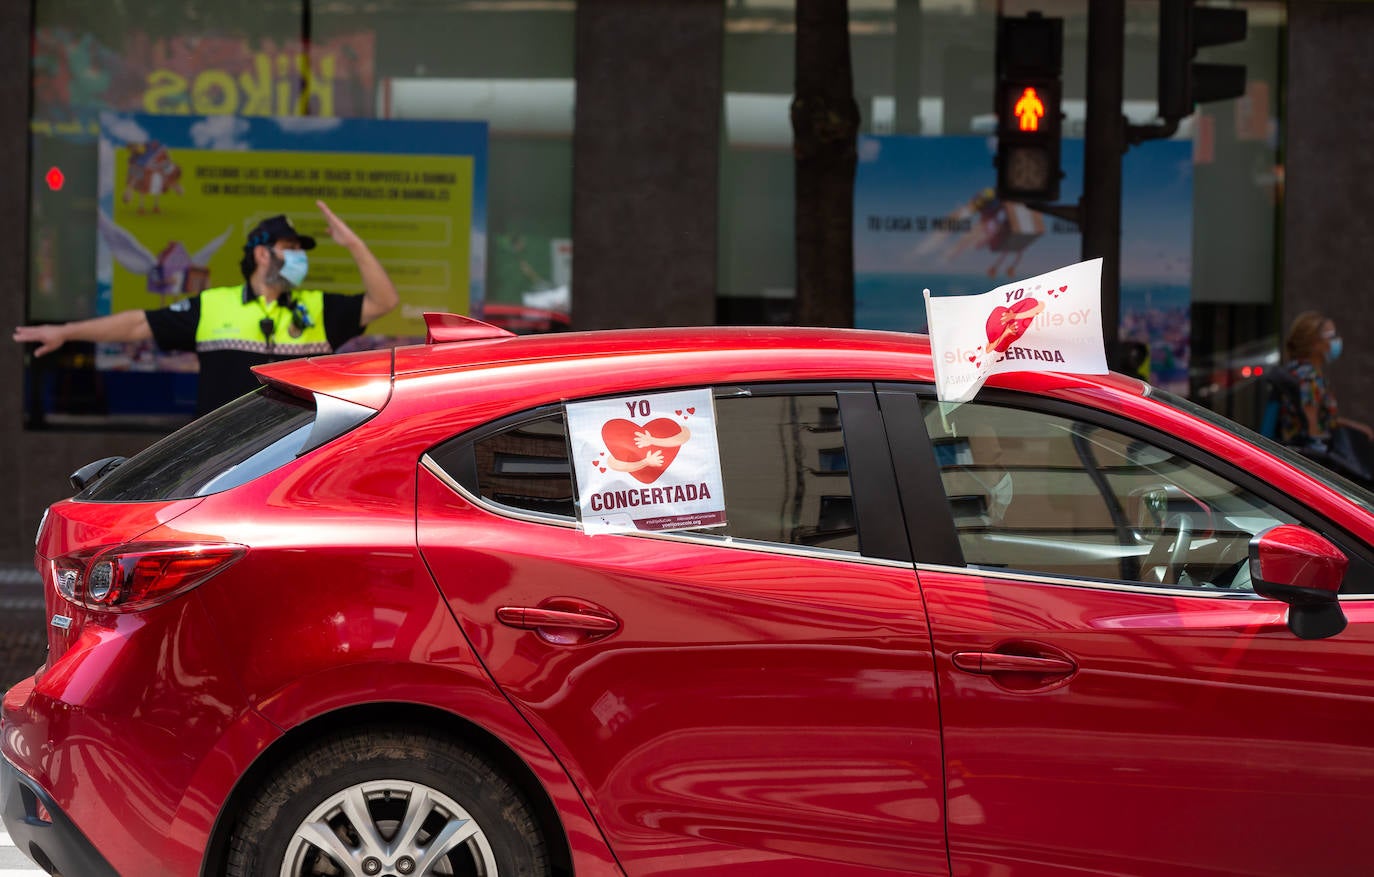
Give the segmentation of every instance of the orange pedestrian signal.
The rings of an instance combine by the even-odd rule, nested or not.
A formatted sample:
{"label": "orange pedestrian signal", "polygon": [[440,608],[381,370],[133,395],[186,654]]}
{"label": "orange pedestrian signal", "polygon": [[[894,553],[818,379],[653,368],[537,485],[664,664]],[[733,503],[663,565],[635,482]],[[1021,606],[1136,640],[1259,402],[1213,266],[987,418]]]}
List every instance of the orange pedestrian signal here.
{"label": "orange pedestrian signal", "polygon": [[1013,115],[1018,119],[1020,131],[1038,131],[1040,127],[1040,120],[1045,114],[1045,106],[1038,93],[1034,87],[1026,87],[1013,108]]}
{"label": "orange pedestrian signal", "polygon": [[994,106],[997,114],[996,194],[1000,199],[1024,203],[1050,203],[1057,199],[1063,175],[1060,158],[1062,124],[1063,20],[1032,13],[1024,17],[998,17]]}

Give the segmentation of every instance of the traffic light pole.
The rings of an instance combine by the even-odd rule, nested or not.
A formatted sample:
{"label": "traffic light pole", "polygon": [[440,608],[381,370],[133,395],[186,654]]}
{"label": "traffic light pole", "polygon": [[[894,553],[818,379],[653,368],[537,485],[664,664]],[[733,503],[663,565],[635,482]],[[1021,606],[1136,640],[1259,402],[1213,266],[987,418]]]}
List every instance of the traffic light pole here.
{"label": "traffic light pole", "polygon": [[1087,45],[1087,71],[1083,189],[1079,215],[1083,260],[1102,257],[1101,295],[1102,323],[1109,366],[1115,366],[1119,344],[1120,305],[1120,253],[1122,186],[1122,159],[1127,146],[1127,125],[1121,110],[1123,103],[1125,0],[1090,0]]}
{"label": "traffic light pole", "polygon": [[[1125,0],[1089,0],[1088,11],[1086,106],[1082,195],[1076,205],[1043,203],[1032,199],[1020,199],[1027,207],[1079,225],[1083,260],[1102,258],[1101,294],[1102,326],[1109,365],[1120,367],[1120,271],[1123,157],[1129,146],[1176,135],[1181,120],[1192,113],[1197,103],[1238,97],[1245,92],[1246,76],[1244,65],[1195,63],[1197,48],[1239,42],[1246,38],[1247,14],[1244,9],[1199,5],[1197,0],[1159,0],[1160,26],[1158,97],[1160,123],[1132,126],[1122,113],[1124,93]],[[1005,95],[999,90],[997,99],[999,117],[998,196],[1018,200],[1008,186],[1004,141],[1008,138]],[[1018,41],[1004,40],[1004,20],[999,18],[998,44],[999,86],[1000,90],[1005,51],[1018,48]],[[1052,76],[1057,81],[1060,67],[1056,59]],[[1058,151],[1052,154],[1057,169]]]}

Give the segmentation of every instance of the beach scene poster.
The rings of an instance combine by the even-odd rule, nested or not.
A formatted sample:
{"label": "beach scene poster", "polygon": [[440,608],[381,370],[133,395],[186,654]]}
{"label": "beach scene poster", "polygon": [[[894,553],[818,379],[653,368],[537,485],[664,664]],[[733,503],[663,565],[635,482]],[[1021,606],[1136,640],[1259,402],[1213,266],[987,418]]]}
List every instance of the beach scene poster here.
{"label": "beach scene poster", "polygon": [[[1013,280],[1047,272],[1081,260],[1081,238],[1074,224],[995,197],[994,139],[980,136],[923,137],[861,136],[854,219],[855,326],[863,328],[926,332],[923,290],[929,288],[933,296],[980,294]],[[1171,391],[1187,393],[1190,338],[1193,179],[1190,141],[1150,141],[1128,151],[1123,160],[1120,338],[1149,345],[1151,383]],[[1060,203],[1075,204],[1081,195],[1083,140],[1066,138],[1062,145],[1063,180]]]}

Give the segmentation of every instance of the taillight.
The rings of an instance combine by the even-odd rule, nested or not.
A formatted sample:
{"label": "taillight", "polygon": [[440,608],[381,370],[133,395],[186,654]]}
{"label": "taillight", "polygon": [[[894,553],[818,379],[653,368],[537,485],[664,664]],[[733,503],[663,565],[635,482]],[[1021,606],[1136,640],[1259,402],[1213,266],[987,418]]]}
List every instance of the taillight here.
{"label": "taillight", "polygon": [[82,551],[51,561],[52,579],[57,592],[66,599],[90,609],[119,612],[139,611],[168,601],[198,586],[234,563],[246,553],[245,546],[229,543],[133,543]]}

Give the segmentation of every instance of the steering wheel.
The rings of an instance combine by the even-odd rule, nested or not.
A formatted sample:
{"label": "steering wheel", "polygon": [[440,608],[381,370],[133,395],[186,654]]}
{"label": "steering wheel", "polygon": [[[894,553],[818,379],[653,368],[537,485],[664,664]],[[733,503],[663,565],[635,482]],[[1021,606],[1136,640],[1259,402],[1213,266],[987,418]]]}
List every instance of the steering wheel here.
{"label": "steering wheel", "polygon": [[1166,517],[1159,535],[1146,557],[1141,568],[1142,575],[1157,568],[1163,569],[1160,579],[1160,583],[1177,584],[1191,544],[1191,533],[1192,525],[1189,515],[1174,512]]}

